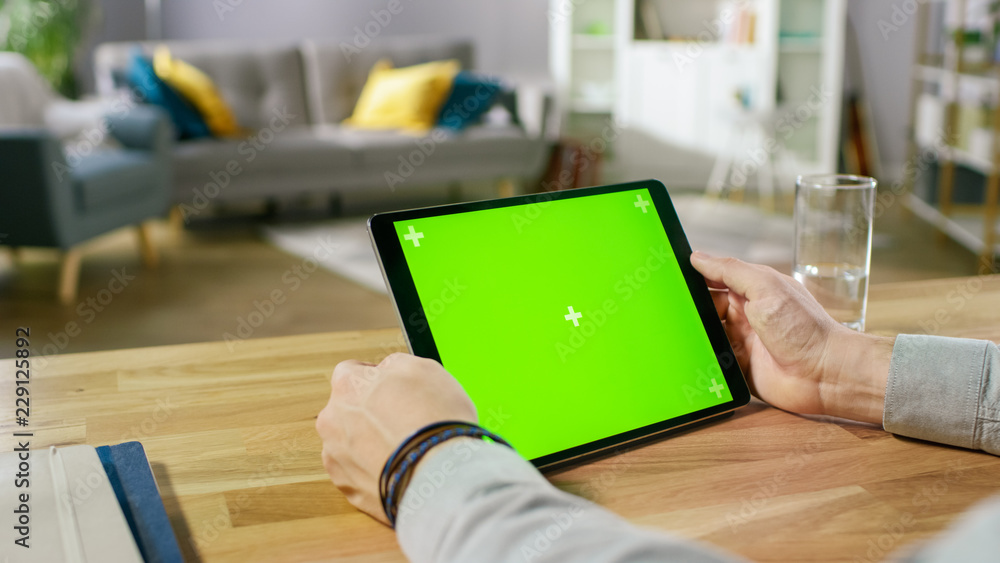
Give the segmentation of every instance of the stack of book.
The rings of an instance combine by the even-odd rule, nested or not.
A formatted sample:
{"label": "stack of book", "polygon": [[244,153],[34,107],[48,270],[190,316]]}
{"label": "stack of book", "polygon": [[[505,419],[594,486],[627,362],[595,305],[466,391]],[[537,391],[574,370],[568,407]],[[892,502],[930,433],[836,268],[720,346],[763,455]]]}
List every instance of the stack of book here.
{"label": "stack of book", "polygon": [[152,562],[179,563],[183,560],[143,447],[138,441],[96,448],[84,445],[32,450],[23,441],[15,451],[0,454],[0,503],[5,521],[0,527],[0,542],[9,562],[130,563]]}

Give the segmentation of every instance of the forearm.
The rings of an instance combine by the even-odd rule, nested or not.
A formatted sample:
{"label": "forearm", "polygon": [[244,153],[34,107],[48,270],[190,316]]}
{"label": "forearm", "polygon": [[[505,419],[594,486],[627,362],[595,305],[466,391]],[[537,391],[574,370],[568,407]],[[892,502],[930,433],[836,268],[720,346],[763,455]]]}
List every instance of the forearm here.
{"label": "forearm", "polygon": [[594,504],[554,488],[529,464],[508,448],[494,444],[460,442],[439,446],[441,451],[421,465],[403,497],[397,522],[398,538],[405,553],[412,562],[523,561],[552,562],[598,561],[602,562],[661,561],[733,561],[730,557],[694,543],[639,528]]}
{"label": "forearm", "polygon": [[896,341],[889,370],[884,407],[883,424],[887,431],[911,437],[968,448],[979,449],[1000,456],[1000,352],[995,344],[986,341],[900,334]]}
{"label": "forearm", "polygon": [[820,384],[820,393],[823,398],[825,414],[842,418],[875,424],[882,424],[887,378],[889,374],[895,339],[864,334],[857,334],[842,343],[831,352],[837,356],[837,369],[831,370],[833,377],[826,378]]}

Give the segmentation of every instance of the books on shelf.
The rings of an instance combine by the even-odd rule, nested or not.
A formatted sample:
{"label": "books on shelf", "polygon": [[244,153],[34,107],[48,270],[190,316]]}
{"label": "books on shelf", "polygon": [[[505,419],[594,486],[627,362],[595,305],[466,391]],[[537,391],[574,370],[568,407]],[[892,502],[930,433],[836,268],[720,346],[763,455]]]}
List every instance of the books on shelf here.
{"label": "books on shelf", "polygon": [[653,0],[639,0],[639,4],[637,13],[638,21],[641,25],[641,29],[643,38],[651,40],[662,40],[667,38],[664,33],[662,23]]}
{"label": "books on shelf", "polygon": [[[738,3],[723,4],[719,19],[726,25],[720,34],[721,42],[733,44],[754,44],[756,37],[756,24],[757,16],[756,11],[749,7],[743,2]],[[723,17],[728,9],[730,17]]]}
{"label": "books on shelf", "polygon": [[752,4],[742,1],[728,1],[720,4],[714,17],[707,18],[698,25],[688,24],[688,28],[680,27],[669,17],[661,17],[660,5],[654,0],[636,0],[636,39],[659,40],[686,42],[735,44],[753,44],[756,39],[757,14]]}

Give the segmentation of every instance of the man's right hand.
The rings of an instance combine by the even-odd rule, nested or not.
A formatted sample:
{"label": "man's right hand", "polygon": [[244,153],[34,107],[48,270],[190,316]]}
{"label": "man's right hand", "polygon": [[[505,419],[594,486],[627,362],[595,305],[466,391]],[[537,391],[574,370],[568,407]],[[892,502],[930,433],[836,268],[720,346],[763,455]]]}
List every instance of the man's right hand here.
{"label": "man's right hand", "polygon": [[695,251],[690,262],[706,279],[710,288],[729,291],[713,293],[728,336],[754,395],[776,407],[796,413],[829,415],[881,425],[886,384],[894,340],[855,332],[837,323],[801,284],[769,267],[750,264],[731,258],[716,258]]}

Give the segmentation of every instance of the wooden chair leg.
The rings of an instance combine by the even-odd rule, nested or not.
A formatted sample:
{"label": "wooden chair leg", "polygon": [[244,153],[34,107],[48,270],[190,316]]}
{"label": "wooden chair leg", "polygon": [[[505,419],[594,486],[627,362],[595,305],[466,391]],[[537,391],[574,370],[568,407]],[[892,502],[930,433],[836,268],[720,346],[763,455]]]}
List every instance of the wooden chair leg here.
{"label": "wooden chair leg", "polygon": [[17,258],[15,247],[0,247],[0,271],[8,268],[12,268],[17,262],[16,258]]}
{"label": "wooden chair leg", "polygon": [[168,221],[171,227],[178,231],[183,231],[185,224],[185,220],[182,212],[180,206],[174,206],[170,209]]}
{"label": "wooden chair leg", "polygon": [[144,266],[151,269],[155,269],[159,263],[159,255],[153,240],[152,227],[151,223],[147,222],[137,226],[137,231],[139,239],[140,251],[141,256]]}
{"label": "wooden chair leg", "polygon": [[58,292],[59,301],[64,305],[70,305],[75,301],[78,289],[82,252],[77,248],[72,248],[64,252],[62,258],[59,281]]}

